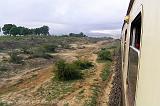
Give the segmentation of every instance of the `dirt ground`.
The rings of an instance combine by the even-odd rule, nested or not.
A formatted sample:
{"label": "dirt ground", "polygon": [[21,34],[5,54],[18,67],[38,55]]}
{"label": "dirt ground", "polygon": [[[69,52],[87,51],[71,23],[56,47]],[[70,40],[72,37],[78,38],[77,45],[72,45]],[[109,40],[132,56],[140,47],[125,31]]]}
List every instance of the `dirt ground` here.
{"label": "dirt ground", "polygon": [[[83,80],[80,80],[73,82],[71,86],[72,86],[73,90],[72,92],[66,93],[59,98],[59,97],[56,98],[49,101],[39,94],[39,89],[42,88],[44,90],[49,86],[51,85],[52,79],[54,75],[54,65],[43,66],[30,70],[23,71],[23,73],[21,73],[15,76],[8,79],[0,79],[0,99],[15,106],[53,106],[83,106],[87,105],[91,98],[93,94],[92,89],[95,86],[100,86],[100,94],[97,98],[98,104],[101,106],[107,106],[108,100],[109,100],[109,96],[112,86],[112,82],[114,74],[114,72],[112,73],[111,74],[108,80],[104,82],[101,78],[100,75],[106,64],[95,61],[97,60],[97,56],[96,52],[98,52],[101,48],[106,46],[109,42],[107,41],[101,41],[94,44],[85,44],[80,47],[76,44],[73,44],[75,48],[76,49],[70,50],[66,50],[59,52],[61,53],[55,53],[51,55],[62,57],[61,58],[69,62],[71,62],[78,59],[83,59],[91,61],[94,63],[94,67],[89,70],[88,73]],[[114,67],[111,68],[114,70]],[[60,89],[62,88],[57,88]]]}

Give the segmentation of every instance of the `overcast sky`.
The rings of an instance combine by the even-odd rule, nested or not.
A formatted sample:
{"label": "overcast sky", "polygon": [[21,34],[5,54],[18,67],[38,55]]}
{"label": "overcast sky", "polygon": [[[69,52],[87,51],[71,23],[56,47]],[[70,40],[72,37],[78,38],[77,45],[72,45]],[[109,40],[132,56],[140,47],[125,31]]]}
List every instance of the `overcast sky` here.
{"label": "overcast sky", "polygon": [[76,33],[80,32],[91,33],[102,33],[115,34],[119,33],[123,22],[123,19],[126,13],[129,2],[129,0],[0,0],[0,26],[2,26],[7,23],[11,23],[27,27],[39,27],[43,25],[48,25],[50,28],[50,33],[53,34],[62,34],[62,33],[66,34],[70,32],[74,32]]}

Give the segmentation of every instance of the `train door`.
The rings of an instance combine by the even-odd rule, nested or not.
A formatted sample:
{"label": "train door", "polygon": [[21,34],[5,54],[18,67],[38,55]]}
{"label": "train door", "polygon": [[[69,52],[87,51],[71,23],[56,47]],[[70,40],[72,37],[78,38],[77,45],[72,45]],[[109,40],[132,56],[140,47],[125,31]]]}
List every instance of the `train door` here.
{"label": "train door", "polygon": [[128,64],[127,79],[128,88],[127,89],[129,102],[130,106],[134,106],[135,98],[136,91],[137,79],[138,70],[139,58],[140,50],[141,28],[141,14],[140,12],[132,22],[131,25],[130,40],[128,60]]}

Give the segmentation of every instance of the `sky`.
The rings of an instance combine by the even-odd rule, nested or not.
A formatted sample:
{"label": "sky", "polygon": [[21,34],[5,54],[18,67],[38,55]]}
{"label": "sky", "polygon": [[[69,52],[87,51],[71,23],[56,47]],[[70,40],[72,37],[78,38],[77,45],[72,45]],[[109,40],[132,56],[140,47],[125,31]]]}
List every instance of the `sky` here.
{"label": "sky", "polygon": [[53,34],[67,34],[71,32],[76,33],[83,32],[90,35],[103,34],[117,35],[120,34],[121,28],[123,23],[124,17],[127,11],[129,0],[0,0],[0,26],[2,27],[4,24],[9,23],[15,24],[18,26],[24,26],[30,28],[40,27],[44,25],[48,25],[50,28],[50,33]]}

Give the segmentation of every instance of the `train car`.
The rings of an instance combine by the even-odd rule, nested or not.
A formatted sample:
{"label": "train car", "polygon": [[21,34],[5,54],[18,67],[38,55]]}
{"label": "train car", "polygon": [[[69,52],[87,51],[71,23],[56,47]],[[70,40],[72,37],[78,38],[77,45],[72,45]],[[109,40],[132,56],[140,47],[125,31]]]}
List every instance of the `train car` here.
{"label": "train car", "polygon": [[160,61],[160,8],[160,0],[131,0],[128,9],[124,22],[122,30],[121,44],[122,58],[122,69],[123,81],[124,105],[127,106],[160,106]]}

